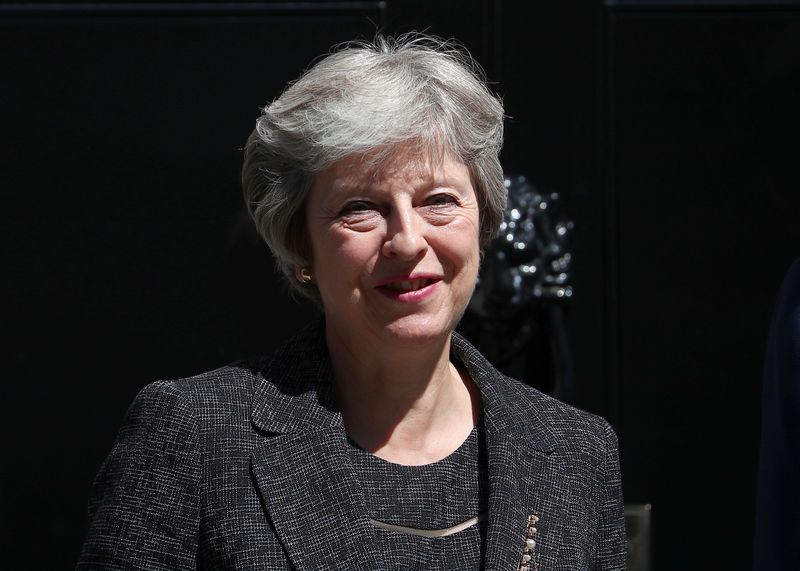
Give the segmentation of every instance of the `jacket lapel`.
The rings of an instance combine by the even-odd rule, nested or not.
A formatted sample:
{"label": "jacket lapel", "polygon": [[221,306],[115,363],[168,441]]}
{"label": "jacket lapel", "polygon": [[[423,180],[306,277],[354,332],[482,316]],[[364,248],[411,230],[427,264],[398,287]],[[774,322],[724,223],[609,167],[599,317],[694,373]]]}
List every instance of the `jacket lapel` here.
{"label": "jacket lapel", "polygon": [[371,570],[379,568],[377,555],[371,548],[373,531],[368,522],[363,494],[348,457],[346,435],[333,388],[331,367],[324,338],[324,327],[319,323],[308,328],[284,346],[262,370],[262,379],[254,394],[252,420],[255,427],[264,434],[264,439],[255,449],[251,458],[251,469],[268,517],[294,567],[300,569],[342,568]]}
{"label": "jacket lapel", "polygon": [[551,569],[556,567],[562,530],[560,521],[549,514],[565,514],[568,500],[566,488],[559,480],[563,473],[560,468],[558,439],[537,414],[537,402],[531,402],[530,393],[514,385],[488,363],[482,355],[460,336],[453,337],[453,351],[455,359],[462,362],[481,390],[487,445],[489,472],[489,515],[485,569],[516,570],[521,562],[527,536],[527,520],[529,515],[537,515],[540,519],[537,525],[535,556],[540,569]]}
{"label": "jacket lapel", "polygon": [[344,432],[337,429],[324,429],[306,433],[283,435],[269,438],[258,447],[253,455],[252,468],[267,513],[294,567],[300,569],[340,568],[345,569],[379,569],[376,555],[370,549],[373,531],[365,515],[364,500],[356,477],[348,460]]}
{"label": "jacket lapel", "polygon": [[[496,435],[496,443],[489,446],[490,495],[489,522],[487,541],[486,568],[516,570],[521,562],[527,536],[527,520],[530,515],[536,515],[539,519],[536,528],[534,553],[540,569],[555,569],[559,560],[558,552],[563,533],[561,517],[565,514],[569,499],[567,488],[559,479],[563,477],[556,453],[548,454],[536,449],[523,450],[517,437],[508,434]],[[496,454],[496,461],[491,459]]]}
{"label": "jacket lapel", "polygon": [[524,469],[520,464],[521,459],[517,449],[518,443],[513,442],[513,436],[506,434],[496,434],[490,436],[491,431],[487,430],[487,447],[489,463],[489,517],[487,534],[486,569],[516,570],[522,555],[525,543],[526,521],[528,515],[525,502]]}

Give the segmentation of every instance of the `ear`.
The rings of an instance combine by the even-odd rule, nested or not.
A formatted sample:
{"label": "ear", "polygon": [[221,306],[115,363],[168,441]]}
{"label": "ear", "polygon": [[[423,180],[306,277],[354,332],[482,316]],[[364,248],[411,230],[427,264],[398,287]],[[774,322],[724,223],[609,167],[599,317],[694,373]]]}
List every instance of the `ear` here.
{"label": "ear", "polygon": [[313,283],[313,275],[311,270],[309,267],[296,265],[295,268],[295,276],[298,282],[305,285]]}

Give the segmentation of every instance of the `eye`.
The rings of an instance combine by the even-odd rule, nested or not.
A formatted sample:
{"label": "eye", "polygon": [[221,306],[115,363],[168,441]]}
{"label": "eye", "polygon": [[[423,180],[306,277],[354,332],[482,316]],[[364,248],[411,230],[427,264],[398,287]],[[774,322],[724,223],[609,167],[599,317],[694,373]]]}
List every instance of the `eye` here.
{"label": "eye", "polygon": [[374,209],[374,205],[368,201],[360,200],[356,200],[348,203],[342,208],[340,212],[340,216],[349,214],[362,212]]}
{"label": "eye", "polygon": [[441,194],[436,194],[428,198],[425,202],[429,205],[436,206],[441,206],[458,205],[458,200],[454,195],[443,193],[439,193]]}

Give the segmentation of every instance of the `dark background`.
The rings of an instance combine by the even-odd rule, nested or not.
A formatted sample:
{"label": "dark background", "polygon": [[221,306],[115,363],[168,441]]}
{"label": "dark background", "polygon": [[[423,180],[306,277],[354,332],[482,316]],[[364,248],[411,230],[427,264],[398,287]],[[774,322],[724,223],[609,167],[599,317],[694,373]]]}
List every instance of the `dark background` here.
{"label": "dark background", "polygon": [[85,503],[91,481],[114,439],[123,412],[140,387],[152,380],[184,376],[269,350],[308,320],[313,310],[288,301],[243,210],[238,179],[242,146],[261,107],[332,44],[383,30],[393,33],[417,29],[463,41],[485,68],[508,112],[504,166],[562,193],[562,211],[577,224],[573,237],[575,298],[568,317],[578,388],[573,403],[609,418],[620,434],[626,502],[652,504],[654,570],[747,568],[751,560],[760,415],[761,369],[772,307],[783,273],[800,253],[797,99],[800,86],[800,5],[796,2],[648,2],[451,0],[386,2],[101,4],[0,4],[0,185],[3,201],[6,360],[2,404],[4,444],[0,495],[5,568],[71,568],[86,530]]}

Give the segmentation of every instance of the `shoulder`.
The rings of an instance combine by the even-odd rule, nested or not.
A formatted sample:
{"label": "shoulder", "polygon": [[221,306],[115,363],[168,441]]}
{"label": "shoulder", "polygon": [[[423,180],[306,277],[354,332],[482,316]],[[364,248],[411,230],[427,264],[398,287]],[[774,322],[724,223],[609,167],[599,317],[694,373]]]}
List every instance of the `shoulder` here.
{"label": "shoulder", "polygon": [[517,418],[519,423],[536,419],[536,425],[547,430],[553,441],[555,446],[569,453],[589,453],[600,456],[617,447],[617,436],[608,421],[600,416],[580,409],[556,399],[530,386],[499,373],[496,382],[498,390],[504,393],[506,402],[513,403],[511,415]]}
{"label": "shoulder", "polygon": [[214,451],[221,435],[246,443],[252,440],[250,420],[254,388],[258,375],[257,370],[241,363],[236,363],[186,378],[156,381],[145,386],[132,401],[120,427],[115,448],[140,449],[147,454],[159,455],[161,451],[193,457],[201,450]]}
{"label": "shoulder", "polygon": [[235,409],[248,410],[258,375],[257,368],[245,363],[234,363],[217,369],[189,377],[170,380],[160,380],[146,385],[135,398],[128,412],[128,416],[134,416],[144,413],[151,413],[159,411],[166,413],[171,411],[183,415],[202,416]]}
{"label": "shoulder", "polygon": [[532,387],[514,379],[502,375],[501,385],[511,399],[518,400],[521,413],[525,415],[534,415],[541,420],[562,444],[574,449],[582,449],[588,446],[604,448],[617,445],[617,436],[608,421],[600,416],[580,409],[556,399]]}
{"label": "shoulder", "polygon": [[260,369],[263,365],[263,360],[249,362],[245,361],[237,362],[192,376],[178,379],[158,381],[149,385],[143,390],[143,394],[153,393],[191,401],[195,403],[200,409],[211,408],[233,404],[246,404],[252,398],[252,394],[260,376]]}
{"label": "shoulder", "polygon": [[525,427],[535,428],[544,445],[575,451],[600,450],[617,446],[617,438],[609,423],[600,416],[584,411],[554,398],[526,384],[505,375],[494,368],[477,349],[461,336],[456,334],[453,338],[454,356],[465,365],[474,381],[479,385],[484,399],[484,409],[486,413],[507,418],[508,429],[525,431]]}
{"label": "shoulder", "polygon": [[183,378],[157,381],[145,387],[139,396],[156,395],[193,400],[202,406],[206,405],[215,406],[219,404],[248,402],[252,399],[253,393],[265,389],[264,385],[276,385],[288,393],[299,387],[292,386],[300,376],[297,371],[311,374],[324,372],[329,361],[324,335],[324,325],[322,321],[317,321],[303,328],[280,346],[263,356],[240,360],[213,370]]}
{"label": "shoulder", "polygon": [[610,427],[609,423],[601,416],[583,410],[559,400],[515,379],[502,375],[501,387],[505,390],[511,399],[518,399],[522,407],[546,420],[549,425],[563,430],[570,427],[584,431],[597,432],[604,435]]}
{"label": "shoulder", "polygon": [[147,385],[137,394],[125,414],[111,456],[128,456],[135,453],[147,458],[178,457],[195,462],[207,452],[217,453],[221,435],[245,445],[252,440],[251,415],[254,388],[259,377],[257,369],[244,363],[235,363],[204,373],[180,379],[157,381]]}
{"label": "shoulder", "polygon": [[128,419],[143,413],[188,425],[192,423],[199,432],[226,432],[259,430],[269,432],[288,432],[309,424],[324,426],[341,424],[331,378],[332,374],[326,345],[319,324],[311,324],[264,358],[236,362],[211,371],[180,379],[158,381],[147,386],[139,393],[129,411]]}
{"label": "shoulder", "polygon": [[[120,427],[115,443],[96,476],[89,499],[90,526],[78,568],[96,568],[116,563],[139,569],[194,568],[203,497],[208,491],[208,476],[236,477],[246,472],[248,451],[253,439],[248,420],[254,373],[240,366],[228,366],[188,378],[154,382],[143,388],[132,402]],[[149,530],[147,534],[136,533],[143,529]]]}
{"label": "shoulder", "polygon": [[141,450],[149,455],[174,454],[194,456],[204,434],[218,433],[222,426],[245,426],[248,421],[253,382],[235,366],[227,366],[203,374],[182,379],[157,381],[145,386],[133,400],[126,412],[119,430],[114,449]]}

